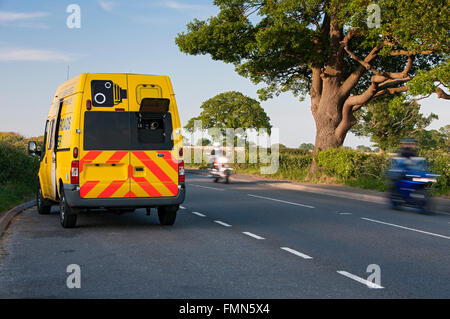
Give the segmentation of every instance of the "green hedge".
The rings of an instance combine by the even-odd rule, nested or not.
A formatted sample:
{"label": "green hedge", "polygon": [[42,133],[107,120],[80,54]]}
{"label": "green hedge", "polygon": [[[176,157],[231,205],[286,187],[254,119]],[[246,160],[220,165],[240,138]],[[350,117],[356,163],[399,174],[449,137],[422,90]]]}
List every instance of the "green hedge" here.
{"label": "green hedge", "polygon": [[4,211],[23,201],[24,199],[33,197],[35,193],[36,187],[37,174],[39,167],[39,162],[37,158],[28,155],[23,145],[18,145],[12,144],[6,141],[0,141],[0,212]]}
{"label": "green hedge", "polygon": [[347,185],[383,191],[387,188],[385,173],[389,166],[389,156],[382,154],[371,154],[344,148],[326,150],[318,153],[315,157],[316,162],[320,168],[317,174],[324,174],[329,177],[334,177],[338,183],[348,184]]}
{"label": "green hedge", "polygon": [[441,175],[433,186],[433,189],[436,194],[448,194],[450,191],[450,154],[443,150],[432,150],[428,151],[422,151],[420,155],[426,158],[429,163],[431,171]]}

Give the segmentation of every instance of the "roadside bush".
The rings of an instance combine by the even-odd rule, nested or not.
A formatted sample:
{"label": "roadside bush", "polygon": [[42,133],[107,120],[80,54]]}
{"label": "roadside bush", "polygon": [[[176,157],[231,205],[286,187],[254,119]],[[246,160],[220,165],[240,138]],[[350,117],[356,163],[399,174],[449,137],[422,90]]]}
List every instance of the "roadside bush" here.
{"label": "roadside bush", "polygon": [[29,156],[22,145],[15,145],[4,140],[0,142],[0,212],[6,210],[19,203],[25,199],[34,196],[36,184],[36,179],[39,166],[39,162],[37,158]]}
{"label": "roadside bush", "polygon": [[437,179],[437,183],[433,184],[433,189],[434,193],[441,195],[442,194],[448,194],[450,191],[450,155],[447,151],[441,150],[431,150],[427,151],[422,151],[420,155],[426,158],[429,163],[430,169],[432,172],[442,175]]}
{"label": "roadside bush", "polygon": [[4,185],[9,182],[20,184],[30,184],[30,182],[34,182],[39,166],[39,161],[35,158],[30,156],[21,148],[6,143],[0,142],[0,184]]}
{"label": "roadside bush", "polygon": [[319,152],[316,156],[316,162],[324,171],[328,175],[333,176],[344,181],[355,179],[365,176],[370,176],[378,179],[382,179],[389,164],[389,160],[388,156],[381,154],[368,154],[350,149],[342,148],[338,148],[336,149],[330,149]]}

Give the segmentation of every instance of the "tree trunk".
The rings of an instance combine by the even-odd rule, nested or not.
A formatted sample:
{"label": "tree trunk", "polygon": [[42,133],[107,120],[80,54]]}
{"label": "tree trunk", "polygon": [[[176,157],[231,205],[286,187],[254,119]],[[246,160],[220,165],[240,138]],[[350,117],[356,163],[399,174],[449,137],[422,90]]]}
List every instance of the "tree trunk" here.
{"label": "tree trunk", "polygon": [[[311,100],[312,104],[311,109],[316,125],[315,152],[332,148],[337,148],[342,146],[348,131],[355,123],[355,119],[352,114],[343,114],[345,98],[340,93],[339,78],[331,76],[321,80],[319,95],[317,90],[311,90]],[[314,174],[319,167],[315,161],[313,161],[308,174],[309,178]]]}
{"label": "tree trunk", "polygon": [[344,99],[339,94],[339,85],[336,79],[332,78],[333,79],[328,79],[323,82],[323,89],[317,107],[312,110],[312,111],[316,126],[315,151],[326,150],[324,149],[335,148],[342,146],[346,135],[349,129],[352,127],[354,118],[353,117],[349,118],[343,115],[342,111],[343,109]]}

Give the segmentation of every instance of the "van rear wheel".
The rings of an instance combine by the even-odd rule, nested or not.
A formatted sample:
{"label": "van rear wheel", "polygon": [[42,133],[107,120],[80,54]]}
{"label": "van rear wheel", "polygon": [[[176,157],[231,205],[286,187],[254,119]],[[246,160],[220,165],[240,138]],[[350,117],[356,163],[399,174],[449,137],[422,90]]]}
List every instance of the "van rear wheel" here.
{"label": "van rear wheel", "polygon": [[63,188],[61,185],[60,198],[60,221],[63,228],[72,228],[76,226],[77,219],[77,215],[73,210],[68,204],[65,197]]}
{"label": "van rear wheel", "polygon": [[169,226],[174,224],[179,206],[177,205],[173,205],[169,206],[162,206],[158,207],[158,217],[161,225],[167,225]]}
{"label": "van rear wheel", "polygon": [[44,215],[49,214],[51,209],[51,205],[48,202],[43,196],[42,191],[40,184],[40,182],[38,179],[38,183],[36,197],[36,201],[37,209],[39,214]]}

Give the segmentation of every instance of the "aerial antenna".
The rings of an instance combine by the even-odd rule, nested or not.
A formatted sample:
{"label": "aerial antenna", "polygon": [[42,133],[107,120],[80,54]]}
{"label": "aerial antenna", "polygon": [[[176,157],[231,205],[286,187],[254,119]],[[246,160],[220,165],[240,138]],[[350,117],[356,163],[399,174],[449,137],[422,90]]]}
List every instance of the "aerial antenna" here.
{"label": "aerial antenna", "polygon": [[69,73],[70,67],[71,66],[67,65],[67,81],[69,78]]}

